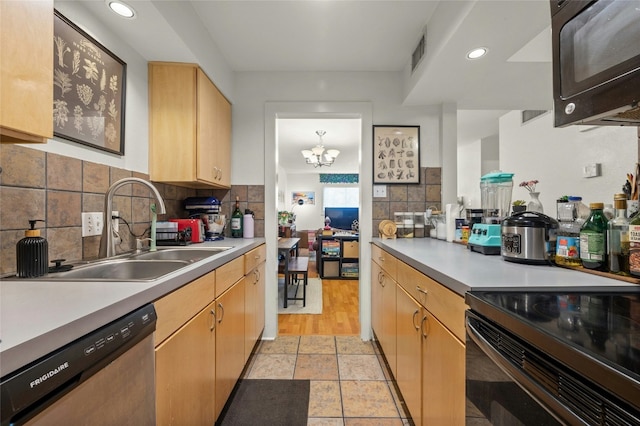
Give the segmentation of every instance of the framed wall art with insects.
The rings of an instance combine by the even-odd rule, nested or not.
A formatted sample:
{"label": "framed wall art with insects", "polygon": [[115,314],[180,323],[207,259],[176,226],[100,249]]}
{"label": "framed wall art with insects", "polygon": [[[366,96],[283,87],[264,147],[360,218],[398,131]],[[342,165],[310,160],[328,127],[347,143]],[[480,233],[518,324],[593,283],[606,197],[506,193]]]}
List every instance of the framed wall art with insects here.
{"label": "framed wall art with insects", "polygon": [[373,184],[420,184],[420,126],[407,126],[373,125]]}
{"label": "framed wall art with insects", "polygon": [[124,155],[125,102],[126,64],[120,59],[56,10],[54,18],[54,75],[52,76],[54,84],[54,103],[53,108],[54,136],[120,155]]}

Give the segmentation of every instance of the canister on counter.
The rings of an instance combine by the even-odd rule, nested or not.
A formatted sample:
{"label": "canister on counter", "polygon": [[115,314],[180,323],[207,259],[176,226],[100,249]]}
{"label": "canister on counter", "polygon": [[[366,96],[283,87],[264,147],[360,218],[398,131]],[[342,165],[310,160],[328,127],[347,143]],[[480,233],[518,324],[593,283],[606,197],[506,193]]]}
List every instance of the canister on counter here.
{"label": "canister on counter", "polygon": [[465,242],[466,243],[468,241],[470,233],[470,227],[467,225],[463,225],[461,231],[461,241]]}

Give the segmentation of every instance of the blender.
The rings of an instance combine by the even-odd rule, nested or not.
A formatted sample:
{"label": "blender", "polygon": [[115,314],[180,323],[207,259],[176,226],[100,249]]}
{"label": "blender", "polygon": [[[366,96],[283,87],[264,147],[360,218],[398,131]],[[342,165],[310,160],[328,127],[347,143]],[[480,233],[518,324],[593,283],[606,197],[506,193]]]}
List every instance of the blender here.
{"label": "blender", "polygon": [[509,214],[511,202],[513,183],[513,173],[506,173],[498,171],[481,176],[480,186],[481,192],[481,205],[483,213],[481,222],[473,224],[467,245],[470,250],[487,255],[501,255],[501,223]]}

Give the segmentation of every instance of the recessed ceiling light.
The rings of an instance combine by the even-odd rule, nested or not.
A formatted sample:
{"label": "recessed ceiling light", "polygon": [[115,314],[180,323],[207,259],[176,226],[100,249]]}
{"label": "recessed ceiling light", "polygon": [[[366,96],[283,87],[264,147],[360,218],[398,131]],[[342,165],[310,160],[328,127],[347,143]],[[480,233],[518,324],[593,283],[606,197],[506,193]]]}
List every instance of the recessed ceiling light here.
{"label": "recessed ceiling light", "polygon": [[469,59],[477,59],[487,54],[488,50],[487,48],[481,47],[472,50],[468,52],[466,56],[468,60]]}
{"label": "recessed ceiling light", "polygon": [[135,12],[133,8],[124,3],[120,1],[106,0],[106,2],[110,9],[120,16],[131,19],[135,17]]}

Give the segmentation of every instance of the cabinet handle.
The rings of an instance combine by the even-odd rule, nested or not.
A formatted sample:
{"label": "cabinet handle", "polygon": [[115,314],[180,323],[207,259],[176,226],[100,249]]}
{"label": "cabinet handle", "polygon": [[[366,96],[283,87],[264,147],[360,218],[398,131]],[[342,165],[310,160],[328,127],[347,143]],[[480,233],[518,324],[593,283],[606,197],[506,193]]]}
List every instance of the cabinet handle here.
{"label": "cabinet handle", "polygon": [[212,322],[210,326],[210,331],[213,331],[215,328],[216,318],[216,314],[214,309],[211,309],[210,312],[212,316]]}
{"label": "cabinet handle", "polygon": [[412,324],[416,330],[418,330],[420,329],[420,325],[416,325],[415,319],[416,317],[419,312],[419,310],[415,310],[415,311],[412,318]]}
{"label": "cabinet handle", "polygon": [[384,278],[384,273],[380,271],[378,274],[378,280],[379,284],[383,287],[385,287]]}
{"label": "cabinet handle", "polygon": [[381,256],[378,257],[379,261],[384,262],[385,260],[385,258]]}
{"label": "cabinet handle", "polygon": [[224,308],[222,304],[220,303],[218,303],[218,307],[220,308],[222,314],[219,320],[218,319],[218,323],[221,323],[224,317]]}
{"label": "cabinet handle", "polygon": [[260,274],[258,270],[256,270],[258,269],[254,270],[255,280],[254,285],[258,283],[260,279]]}
{"label": "cabinet handle", "polygon": [[416,286],[416,291],[417,291],[426,295],[428,294],[427,290],[423,290],[420,286]]}
{"label": "cabinet handle", "polygon": [[222,169],[218,168],[217,179],[220,180],[222,179]]}
{"label": "cabinet handle", "polygon": [[[422,337],[426,339],[428,336],[430,329],[430,328],[427,316],[425,315],[422,319],[421,321],[420,328],[422,331]],[[425,333],[425,329],[424,325],[426,324],[427,325],[427,329]]]}

